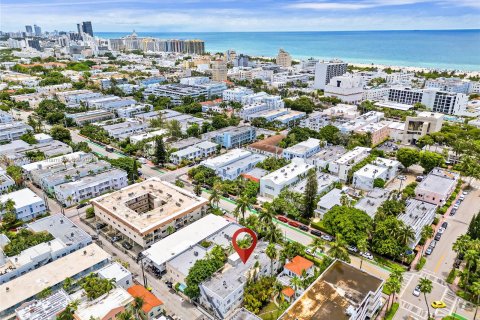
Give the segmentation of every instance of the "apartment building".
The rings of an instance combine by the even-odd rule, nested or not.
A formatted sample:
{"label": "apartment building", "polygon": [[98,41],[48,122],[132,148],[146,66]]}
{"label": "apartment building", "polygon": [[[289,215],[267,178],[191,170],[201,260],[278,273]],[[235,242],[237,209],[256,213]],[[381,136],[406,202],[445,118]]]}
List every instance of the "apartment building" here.
{"label": "apartment building", "polygon": [[353,166],[364,159],[370,154],[371,148],[361,147],[359,146],[346,153],[341,157],[335,161],[330,164],[328,170],[333,174],[337,175],[341,181],[345,182],[348,177],[348,173]]}
{"label": "apartment building", "polygon": [[75,320],[83,320],[98,319],[103,320],[116,319],[116,316],[121,313],[134,304],[134,299],[132,295],[127,292],[124,288],[118,287],[97,298],[92,301],[87,299],[82,299],[75,311],[73,316]]}
{"label": "apartment building", "polygon": [[283,150],[283,158],[290,160],[294,158],[300,158],[305,159],[310,157],[321,150],[321,141],[313,138],[309,138],[309,139],[287,148]]}
{"label": "apartment building", "polygon": [[442,77],[435,79],[426,79],[424,87],[427,88],[434,88],[438,89],[442,91],[459,93],[468,94],[470,93],[471,83],[470,81],[463,80],[459,78],[446,78]]}
{"label": "apartment building", "polygon": [[216,60],[212,62],[211,72],[212,74],[212,80],[222,82],[227,80],[227,62],[222,60]]}
{"label": "apartment building", "polygon": [[142,133],[148,128],[149,124],[144,122],[141,122],[134,119],[128,118],[123,122],[107,125],[101,125],[107,132],[110,137],[121,140],[126,139],[135,134]]}
{"label": "apartment building", "polygon": [[197,159],[205,158],[216,153],[218,144],[207,141],[204,141],[200,143],[175,152],[170,155],[170,161],[175,164],[180,164],[183,160],[187,160],[191,161]]}
{"label": "apartment building", "polygon": [[57,319],[57,315],[65,309],[71,300],[68,294],[62,289],[60,289],[49,296],[45,298],[37,300],[37,299],[32,300],[25,303],[17,309],[15,311],[15,315],[17,320],[53,320]]}
{"label": "apartment building", "polygon": [[[14,203],[15,212],[17,219],[27,221],[32,219],[39,215],[44,214],[47,210],[44,200],[37,195],[29,189],[25,188],[24,189],[1,195],[0,198],[0,203],[4,203],[9,200],[12,200]],[[4,215],[6,210],[0,211],[0,217]]]}
{"label": "apartment building", "polygon": [[426,177],[423,181],[418,184],[415,190],[415,198],[419,200],[434,204],[436,205],[443,206],[455,189],[459,179],[460,179],[460,175],[455,172],[443,169],[437,167],[432,170]]}
{"label": "apartment building", "polygon": [[1,110],[0,111],[0,124],[9,123],[13,122],[13,117],[8,112]]}
{"label": "apartment building", "polygon": [[407,144],[407,143],[416,144],[417,140],[422,137],[428,134],[440,131],[443,125],[444,115],[439,113],[427,112],[421,112],[414,116],[407,116],[404,127],[403,134],[402,143]]}
{"label": "apartment building", "polygon": [[276,58],[276,64],[282,67],[288,68],[292,66],[292,59],[289,53],[287,52],[283,49],[279,49],[279,51]]}
{"label": "apartment building", "polygon": [[291,163],[265,176],[260,179],[260,196],[272,199],[278,196],[283,189],[289,187],[305,177],[308,171],[315,168],[314,166],[306,163],[304,159],[298,158],[293,158]]}
{"label": "apartment building", "polygon": [[6,173],[1,167],[0,169],[0,195],[8,192],[10,188],[14,186],[15,185],[15,181],[9,176]]}
{"label": "apartment building", "polygon": [[138,114],[149,112],[153,111],[153,106],[149,104],[135,104],[137,105],[128,106],[115,109],[115,114],[116,112],[117,117],[124,118],[131,118]]}
{"label": "apartment building", "polygon": [[96,159],[96,157],[89,153],[81,151],[76,152],[60,156],[44,160],[27,164],[22,166],[22,168],[26,176],[31,179],[32,177],[32,173],[37,170],[43,170],[59,166],[57,165],[62,165],[66,166],[80,163],[84,163],[89,162]]}
{"label": "apartment building", "polygon": [[325,97],[335,97],[339,99],[345,103],[355,104],[360,103],[363,99],[363,86],[362,81],[360,77],[343,75],[344,76],[338,76],[331,78],[329,83],[325,86],[324,91]]}
{"label": "apartment building", "polygon": [[68,105],[71,104],[78,104],[82,101],[94,98],[102,97],[103,95],[104,94],[98,92],[94,92],[90,90],[71,90],[73,91],[69,91],[57,92],[56,95],[59,101]]}
{"label": "apartment building", "polygon": [[217,157],[208,159],[201,162],[202,165],[215,171],[216,174],[223,180],[235,180],[238,176],[251,170],[255,167],[256,164],[266,159],[266,156],[248,151],[240,149],[234,149],[226,153]]}
{"label": "apartment building", "polygon": [[223,97],[223,101],[231,101],[240,102],[242,101],[242,97],[254,94],[253,90],[248,88],[242,87],[235,87],[235,88],[224,90],[222,95]]}
{"label": "apartment building", "polygon": [[436,213],[437,205],[414,199],[410,199],[406,201],[406,208],[405,212],[399,215],[398,218],[401,221],[406,225],[411,227],[414,233],[414,237],[409,241],[408,246],[412,249],[414,249],[421,239],[424,226],[429,226],[433,223]]}
{"label": "apartment building", "polygon": [[250,126],[242,125],[244,126],[238,126],[236,127],[232,126],[206,133],[201,136],[202,140],[207,140],[218,144],[227,149],[236,148],[254,141],[256,137],[256,127]]}
{"label": "apartment building", "polygon": [[71,206],[80,202],[86,200],[96,197],[113,190],[118,190],[127,186],[128,184],[128,177],[126,171],[118,169],[114,169],[93,175],[85,176],[75,181],[69,182],[54,186],[54,190],[55,198],[66,207]]}
{"label": "apartment building", "polygon": [[150,178],[144,181],[96,198],[91,201],[96,214],[96,218],[108,225],[111,230],[115,230],[125,239],[143,248],[147,247],[168,235],[167,228],[171,227],[179,229],[202,217],[206,214],[208,201],[188,191],[156,178]]}
{"label": "apartment building", "polygon": [[382,306],[382,290],[384,282],[383,280],[366,272],[339,260],[335,260],[305,291],[280,317],[279,320],[313,319],[322,320],[338,319],[355,320],[364,320],[373,318],[376,313]]}
{"label": "apartment building", "polygon": [[18,140],[22,135],[30,131],[34,132],[33,131],[33,128],[26,124],[20,121],[11,121],[13,122],[4,123],[0,123],[0,143],[2,142],[6,142],[14,140]]}
{"label": "apartment building", "polygon": [[71,114],[66,114],[65,117],[68,118],[72,119],[75,123],[76,125],[81,126],[91,123],[92,123],[109,120],[115,118],[115,114],[112,112],[100,109],[98,110],[93,110],[79,113]]}
{"label": "apartment building", "polygon": [[29,144],[21,140],[15,140],[11,142],[0,146],[0,153],[7,159],[16,165],[21,166],[27,164],[31,162],[30,158],[28,155],[33,152],[39,152],[43,154],[47,159],[53,157],[65,154],[69,154],[73,151],[71,147],[67,144],[56,140],[51,140],[47,142],[38,142],[34,144]]}
{"label": "apartment building", "polygon": [[386,140],[390,137],[390,123],[386,121],[382,121],[375,123],[371,123],[361,127],[355,130],[356,133],[363,134],[370,134],[371,138],[371,146],[373,147],[378,145]]}
{"label": "apartment building", "polygon": [[347,72],[347,68],[348,64],[342,61],[338,60],[332,60],[330,61],[322,61],[318,62],[315,66],[315,73],[314,88],[317,89],[324,90],[326,86],[332,78],[337,76],[341,76]]}

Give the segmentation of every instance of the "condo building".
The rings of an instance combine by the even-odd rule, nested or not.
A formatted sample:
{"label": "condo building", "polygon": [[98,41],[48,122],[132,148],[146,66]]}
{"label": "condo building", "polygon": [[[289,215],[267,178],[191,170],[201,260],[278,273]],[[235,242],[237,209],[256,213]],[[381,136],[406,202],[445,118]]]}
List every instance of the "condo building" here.
{"label": "condo building", "polygon": [[315,69],[315,73],[314,88],[324,90],[326,86],[330,81],[333,77],[340,76],[346,73],[348,64],[342,61],[338,60],[332,60],[330,61],[321,61],[316,64]]}

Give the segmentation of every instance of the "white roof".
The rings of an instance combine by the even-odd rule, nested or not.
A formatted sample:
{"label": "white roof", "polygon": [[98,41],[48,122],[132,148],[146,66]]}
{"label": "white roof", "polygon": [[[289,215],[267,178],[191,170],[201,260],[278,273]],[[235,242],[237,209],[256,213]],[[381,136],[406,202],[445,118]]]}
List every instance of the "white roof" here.
{"label": "white roof", "polygon": [[306,163],[303,159],[299,158],[293,158],[291,163],[265,176],[260,179],[263,180],[269,180],[274,182],[275,184],[280,185],[285,183],[289,181],[293,178],[298,176],[315,167],[314,166]]}
{"label": "white roof", "polygon": [[124,307],[133,301],[133,297],[124,289],[120,287],[115,288],[108,293],[104,295],[93,301],[86,301],[78,306],[78,308],[75,313],[75,317],[80,320],[88,320],[92,318],[98,318],[102,319],[111,311],[119,307]]}
{"label": "white roof", "polygon": [[222,167],[238,160],[246,157],[250,155],[252,153],[248,151],[240,149],[233,149],[226,153],[217,157],[209,159],[202,161],[202,164],[210,168],[215,169]]}
{"label": "white roof", "polygon": [[363,167],[357,171],[355,172],[355,176],[357,176],[369,178],[377,177],[379,176],[388,170],[387,168],[374,165],[370,164],[368,164]]}
{"label": "white roof", "polygon": [[22,166],[23,170],[29,172],[36,169],[47,168],[56,164],[61,163],[64,158],[70,161],[80,158],[86,155],[84,151],[80,151],[78,152],[72,153],[65,155],[36,162],[35,162],[28,164]]}
{"label": "white roof", "polygon": [[114,262],[110,264],[99,270],[98,273],[102,278],[107,279],[116,279],[117,281],[122,279],[131,275],[131,272],[123,267],[122,265],[117,262]]}
{"label": "white roof", "polygon": [[162,265],[197,243],[215,233],[229,224],[230,222],[222,217],[210,214],[181,229],[169,236],[155,243],[148,249],[142,253],[151,261],[158,266]]}
{"label": "white roof", "polygon": [[43,200],[32,191],[30,189],[26,188],[0,196],[0,201],[1,203],[5,203],[8,199],[12,199],[15,203],[15,208],[18,209],[34,204],[34,203],[43,202]]}

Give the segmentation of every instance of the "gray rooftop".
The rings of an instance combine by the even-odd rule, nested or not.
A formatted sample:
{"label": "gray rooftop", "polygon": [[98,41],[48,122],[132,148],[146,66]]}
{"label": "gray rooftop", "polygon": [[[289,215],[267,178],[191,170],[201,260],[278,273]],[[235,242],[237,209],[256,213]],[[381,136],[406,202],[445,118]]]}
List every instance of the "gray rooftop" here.
{"label": "gray rooftop", "polygon": [[361,210],[365,211],[372,219],[383,202],[387,200],[390,192],[387,190],[378,188],[374,188],[373,190],[368,193],[365,197],[360,199],[355,205],[354,207]]}
{"label": "gray rooftop", "polygon": [[421,183],[418,184],[417,189],[421,189],[436,193],[442,194],[446,194],[452,187],[452,186],[456,184],[459,178],[459,174],[457,173],[439,168],[434,168]]}
{"label": "gray rooftop", "polygon": [[77,226],[70,220],[66,217],[60,214],[56,214],[38,220],[34,222],[27,224],[28,228],[36,232],[47,231],[51,234],[57,239],[61,240],[64,244],[69,245],[76,243],[83,242],[91,242],[92,240],[90,235],[83,230]]}

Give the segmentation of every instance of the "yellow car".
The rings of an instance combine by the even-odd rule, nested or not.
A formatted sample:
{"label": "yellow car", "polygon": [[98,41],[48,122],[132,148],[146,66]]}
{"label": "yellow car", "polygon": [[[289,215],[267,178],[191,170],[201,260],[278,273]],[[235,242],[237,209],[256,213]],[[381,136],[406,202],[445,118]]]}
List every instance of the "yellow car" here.
{"label": "yellow car", "polygon": [[435,301],[431,303],[431,306],[436,309],[441,308],[445,308],[446,306],[446,304],[442,301]]}

